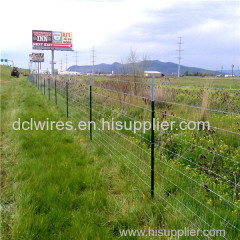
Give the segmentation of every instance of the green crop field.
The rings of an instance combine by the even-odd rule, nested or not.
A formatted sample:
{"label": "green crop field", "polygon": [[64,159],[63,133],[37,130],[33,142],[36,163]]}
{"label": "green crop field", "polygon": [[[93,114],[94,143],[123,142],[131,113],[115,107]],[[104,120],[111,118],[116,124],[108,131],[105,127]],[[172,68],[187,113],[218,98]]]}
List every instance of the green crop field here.
{"label": "green crop field", "polygon": [[[155,197],[151,199],[150,186],[151,164],[151,131],[141,132],[123,131],[93,131],[93,140],[89,141],[89,131],[26,131],[22,130],[14,131],[11,124],[19,118],[23,121],[28,121],[32,118],[37,121],[51,120],[64,122],[71,120],[75,123],[81,120],[89,120],[89,77],[69,77],[68,93],[69,109],[69,118],[66,117],[66,88],[65,77],[57,77],[56,84],[51,76],[40,76],[40,86],[35,76],[16,78],[10,76],[10,67],[1,66],[1,196],[1,231],[2,239],[55,239],[137,239],[142,237],[121,237],[120,230],[127,229],[192,229],[225,229],[227,239],[239,239],[240,177],[239,163],[240,159],[240,93],[240,79],[202,78],[187,77],[178,79],[160,78],[156,79],[155,96],[155,118],[162,120],[172,120],[178,123],[182,120],[209,121],[212,129],[205,131],[180,131],[176,130],[158,131],[154,134],[155,152]],[[131,77],[111,79],[97,76],[93,78],[92,106],[93,120],[98,122],[103,118],[107,120],[125,121],[130,125],[130,120],[141,121],[151,120],[151,79],[139,79],[139,84],[129,83]],[[185,236],[180,239],[193,239]]]}

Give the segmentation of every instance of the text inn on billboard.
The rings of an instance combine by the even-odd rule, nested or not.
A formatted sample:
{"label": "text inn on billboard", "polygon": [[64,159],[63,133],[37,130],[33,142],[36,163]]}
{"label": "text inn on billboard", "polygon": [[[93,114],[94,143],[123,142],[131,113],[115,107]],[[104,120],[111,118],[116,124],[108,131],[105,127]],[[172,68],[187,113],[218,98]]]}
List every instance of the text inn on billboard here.
{"label": "text inn on billboard", "polygon": [[44,31],[36,30],[32,30],[32,45],[33,49],[44,50],[53,50],[51,49],[58,50],[64,50],[64,51],[68,50],[72,50],[72,33],[70,32],[50,31]]}

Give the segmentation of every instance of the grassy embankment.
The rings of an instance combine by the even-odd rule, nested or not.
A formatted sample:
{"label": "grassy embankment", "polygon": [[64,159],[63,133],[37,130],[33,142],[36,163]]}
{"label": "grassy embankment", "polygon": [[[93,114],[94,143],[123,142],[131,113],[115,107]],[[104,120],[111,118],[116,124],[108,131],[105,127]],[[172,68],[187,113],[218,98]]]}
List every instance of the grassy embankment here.
{"label": "grassy embankment", "polygon": [[[237,226],[236,213],[223,202],[213,196],[201,187],[189,185],[189,181],[165,165],[167,164],[176,169],[209,186],[215,191],[220,192],[227,199],[237,201],[237,196],[233,197],[231,192],[227,193],[228,186],[218,182],[214,183],[213,179],[196,169],[192,169],[185,162],[181,162],[170,154],[161,157],[161,163],[156,160],[156,169],[162,174],[190,194],[188,195],[164,178],[156,177],[156,191],[160,197],[156,196],[154,201],[150,200],[149,188],[134,173],[140,175],[144,181],[150,182],[129,160],[149,175],[150,171],[129,152],[133,152],[150,164],[148,155],[114,135],[115,143],[108,140],[108,135],[96,133],[92,143],[88,140],[88,136],[78,132],[55,131],[12,131],[11,123],[20,117],[22,121],[32,118],[36,120],[66,120],[64,100],[59,94],[58,99],[58,107],[54,106],[54,99],[49,103],[47,97],[42,96],[40,92],[28,83],[26,78],[17,79],[9,77],[9,69],[1,68],[2,102],[2,162],[3,212],[2,231],[3,239],[111,239],[119,236],[119,229],[127,228],[140,229],[148,227],[166,228],[205,227],[197,216],[199,216],[209,223],[213,223],[218,230],[226,227],[225,222],[204,209],[195,199],[207,204],[208,209],[212,209],[232,223]],[[84,111],[89,111],[79,105],[73,95],[69,97],[76,102],[70,104],[70,118],[76,116],[78,120],[84,116]],[[119,111],[113,108],[104,110],[94,104],[94,109],[100,111],[111,118],[114,110]],[[150,147],[130,137],[130,139],[148,151]],[[170,146],[171,149],[184,149],[184,144]],[[117,142],[123,145],[128,151],[118,147]],[[196,161],[201,151],[197,151],[195,155]],[[95,96],[95,100],[101,103],[102,99]],[[112,152],[115,146],[120,152]],[[81,100],[81,103],[88,104],[87,100]],[[135,118],[143,112],[135,113]],[[192,211],[188,211],[184,205],[189,207]],[[229,234],[236,237],[232,230]],[[96,112],[93,118],[99,118]],[[105,154],[106,148],[110,154]],[[187,219],[191,220],[196,226],[191,223]],[[103,104],[108,108],[109,104]],[[128,113],[132,116],[130,109]],[[189,156],[193,155],[188,151]],[[121,118],[121,114],[117,117]],[[192,212],[196,213],[196,217]]]}
{"label": "grassy embankment", "polygon": [[116,161],[104,153],[104,149],[95,143],[90,143],[87,137],[80,133],[61,131],[13,131],[11,124],[19,118],[28,121],[32,118],[36,120],[66,120],[64,112],[53,104],[49,104],[48,99],[40,94],[34,87],[29,84],[26,77],[21,76],[19,79],[10,77],[10,68],[1,66],[1,128],[2,142],[1,164],[2,212],[1,229],[2,239],[55,239],[109,239],[119,236],[119,229],[128,227],[139,228],[146,226],[159,226],[163,224],[161,209],[147,197],[143,198],[138,185],[142,185],[121,162]]}

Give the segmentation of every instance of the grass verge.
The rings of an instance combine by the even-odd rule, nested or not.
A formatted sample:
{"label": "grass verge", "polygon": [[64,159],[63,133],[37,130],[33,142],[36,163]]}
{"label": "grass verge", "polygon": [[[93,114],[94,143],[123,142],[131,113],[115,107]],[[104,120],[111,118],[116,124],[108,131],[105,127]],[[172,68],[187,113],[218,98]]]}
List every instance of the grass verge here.
{"label": "grass verge", "polygon": [[1,134],[2,138],[1,145],[1,169],[2,207],[1,234],[3,240],[12,239],[108,239],[119,238],[119,229],[130,228],[143,228],[147,226],[159,226],[163,224],[160,207],[153,203],[137,187],[143,184],[136,179],[121,162],[115,161],[108,155],[106,155],[104,149],[96,144],[89,142],[88,138],[82,133],[75,133],[63,131],[13,131],[11,124],[19,118],[23,121],[32,118],[39,121],[48,118],[52,120],[66,120],[63,111],[52,104],[23,77],[17,78],[9,77],[9,69],[1,66]]}

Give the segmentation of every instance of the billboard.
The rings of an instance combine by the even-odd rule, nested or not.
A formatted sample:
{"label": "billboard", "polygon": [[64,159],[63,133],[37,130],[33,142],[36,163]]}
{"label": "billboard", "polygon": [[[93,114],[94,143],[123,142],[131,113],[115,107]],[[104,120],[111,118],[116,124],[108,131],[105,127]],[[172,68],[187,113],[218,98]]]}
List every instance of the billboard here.
{"label": "billboard", "polygon": [[32,30],[32,47],[33,49],[42,50],[64,50],[62,51],[72,50],[72,32],[50,31]]}
{"label": "billboard", "polygon": [[44,53],[31,53],[33,54],[29,54],[30,63],[31,62],[44,62]]}

